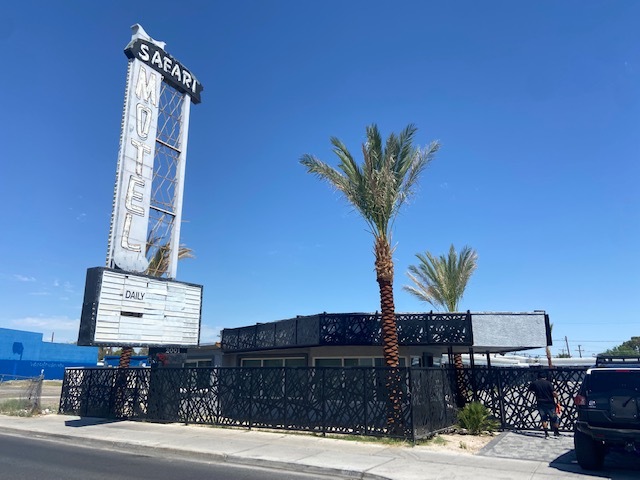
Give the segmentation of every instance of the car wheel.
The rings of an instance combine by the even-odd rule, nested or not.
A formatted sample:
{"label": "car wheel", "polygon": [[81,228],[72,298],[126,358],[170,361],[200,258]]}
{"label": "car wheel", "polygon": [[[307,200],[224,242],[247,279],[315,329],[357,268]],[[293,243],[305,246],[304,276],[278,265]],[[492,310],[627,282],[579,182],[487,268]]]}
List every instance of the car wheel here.
{"label": "car wheel", "polygon": [[574,443],[575,451],[578,463],[583,469],[590,470],[599,470],[603,467],[605,452],[604,445],[581,432],[577,431],[574,434]]}

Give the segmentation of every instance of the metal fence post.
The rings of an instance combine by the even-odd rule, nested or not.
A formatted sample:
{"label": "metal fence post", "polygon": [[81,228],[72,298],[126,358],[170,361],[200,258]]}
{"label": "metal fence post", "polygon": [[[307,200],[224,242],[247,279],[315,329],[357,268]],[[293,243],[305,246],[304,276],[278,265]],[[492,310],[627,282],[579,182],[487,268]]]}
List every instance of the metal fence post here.
{"label": "metal fence post", "polygon": [[282,381],[284,382],[283,389],[284,398],[283,405],[284,403],[283,422],[284,428],[286,429],[288,425],[288,417],[289,401],[288,388],[287,373],[288,367],[282,367]]}
{"label": "metal fence post", "polygon": [[502,376],[499,369],[494,369],[490,372],[497,377],[497,383],[499,408],[501,425],[501,429],[506,427],[506,418],[504,402],[505,402],[504,395],[503,396]]}
{"label": "metal fence post", "polygon": [[364,423],[364,434],[366,435],[368,428],[368,406],[367,383],[367,373],[368,369],[362,368],[362,385],[363,401]]}
{"label": "metal fence post", "polygon": [[325,391],[326,375],[325,377],[326,368],[322,368],[322,374],[321,393],[322,415],[322,432],[323,436],[326,436],[326,404]]}
{"label": "metal fence post", "polygon": [[249,429],[251,430],[253,423],[253,401],[255,393],[254,388],[254,375],[256,371],[256,367],[251,367],[250,373],[249,384]]}
{"label": "metal fence post", "polygon": [[410,427],[411,437],[412,444],[416,444],[415,426],[415,411],[413,407],[413,375],[412,368],[407,368],[407,394],[408,400],[407,404],[409,409],[409,418],[411,423]]}

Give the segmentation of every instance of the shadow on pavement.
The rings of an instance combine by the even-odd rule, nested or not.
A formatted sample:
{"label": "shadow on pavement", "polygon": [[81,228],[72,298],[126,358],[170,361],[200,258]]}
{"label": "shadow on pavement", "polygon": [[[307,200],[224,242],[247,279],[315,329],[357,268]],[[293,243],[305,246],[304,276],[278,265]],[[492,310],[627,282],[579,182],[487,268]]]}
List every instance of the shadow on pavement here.
{"label": "shadow on pavement", "polygon": [[575,452],[576,451],[572,450],[561,455],[550,463],[549,466],[560,471],[577,473],[595,478],[604,478],[614,480],[637,480],[640,476],[640,455],[621,451],[611,451],[605,458],[604,468],[598,471],[583,470],[577,463]]}
{"label": "shadow on pavement", "polygon": [[120,422],[122,420],[114,419],[109,419],[93,417],[83,417],[79,419],[65,421],[65,426],[70,427],[82,427],[96,425],[116,423]]}

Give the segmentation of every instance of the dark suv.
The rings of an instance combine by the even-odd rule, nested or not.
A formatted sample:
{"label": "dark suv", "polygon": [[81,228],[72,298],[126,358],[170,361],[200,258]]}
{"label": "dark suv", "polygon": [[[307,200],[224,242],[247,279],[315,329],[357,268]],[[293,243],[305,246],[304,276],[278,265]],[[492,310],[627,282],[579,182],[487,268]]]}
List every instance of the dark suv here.
{"label": "dark suv", "polygon": [[579,465],[585,469],[597,470],[602,468],[605,455],[611,448],[620,448],[630,452],[640,453],[640,357],[598,356],[596,360],[596,367],[588,370],[578,393],[574,400],[577,407],[577,420],[575,425],[574,442],[576,455]]}

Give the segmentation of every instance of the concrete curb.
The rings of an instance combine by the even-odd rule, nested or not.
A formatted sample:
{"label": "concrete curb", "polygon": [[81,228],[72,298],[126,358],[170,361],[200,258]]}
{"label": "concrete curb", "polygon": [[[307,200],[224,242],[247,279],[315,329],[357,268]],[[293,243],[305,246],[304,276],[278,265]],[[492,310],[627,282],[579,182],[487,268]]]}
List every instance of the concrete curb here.
{"label": "concrete curb", "polygon": [[[58,440],[78,446],[87,448],[96,447],[106,447],[110,449],[125,453],[141,454],[148,453],[148,449],[153,448],[154,452],[173,457],[184,458],[206,463],[223,463],[264,468],[274,470],[283,470],[321,475],[331,477],[338,476],[342,478],[361,480],[389,480],[389,477],[374,474],[363,471],[349,470],[296,463],[273,460],[247,458],[237,455],[224,454],[212,452],[198,452],[186,449],[151,446],[143,443],[127,441],[118,442],[87,437],[82,438],[71,435],[37,431],[29,431],[32,437],[53,440]],[[24,436],[26,430],[9,427],[3,427],[2,433],[18,436]]]}

